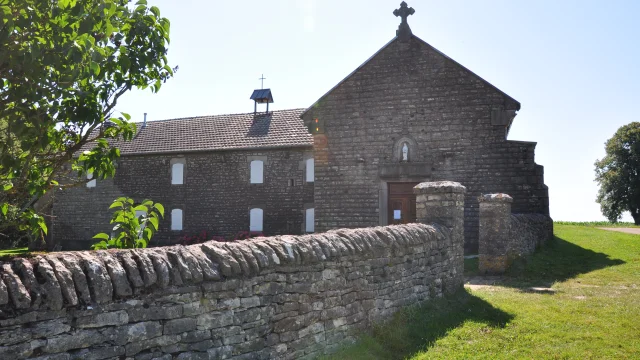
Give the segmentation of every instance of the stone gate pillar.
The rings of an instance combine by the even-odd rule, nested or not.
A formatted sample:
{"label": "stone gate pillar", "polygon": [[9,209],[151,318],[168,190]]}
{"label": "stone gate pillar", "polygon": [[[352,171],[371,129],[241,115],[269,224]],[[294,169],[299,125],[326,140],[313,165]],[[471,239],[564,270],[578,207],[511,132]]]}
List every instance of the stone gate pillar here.
{"label": "stone gate pillar", "polygon": [[504,273],[510,264],[510,246],[511,206],[513,199],[507,194],[497,193],[499,194],[486,194],[479,197],[479,272],[487,274],[499,274]]}
{"label": "stone gate pillar", "polygon": [[414,193],[416,197],[416,216],[417,222],[432,225],[445,226],[450,232],[450,241],[438,245],[451,254],[452,262],[449,273],[444,280],[444,290],[450,293],[455,291],[463,285],[464,260],[464,196],[467,189],[458,182],[446,181],[424,182],[414,186]]}

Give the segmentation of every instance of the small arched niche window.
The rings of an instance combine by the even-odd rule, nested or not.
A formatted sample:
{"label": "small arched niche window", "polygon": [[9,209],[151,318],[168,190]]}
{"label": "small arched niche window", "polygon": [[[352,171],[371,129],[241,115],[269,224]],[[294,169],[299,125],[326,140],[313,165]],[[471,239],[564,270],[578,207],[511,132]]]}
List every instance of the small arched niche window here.
{"label": "small arched niche window", "polygon": [[401,150],[400,158],[402,162],[408,162],[409,160],[409,145],[407,142],[403,142],[400,150]]}
{"label": "small arched niche window", "polygon": [[417,155],[418,151],[416,141],[412,138],[408,136],[404,136],[394,142],[393,151],[393,158],[395,162],[399,162],[404,163],[413,162],[417,161]]}
{"label": "small arched niche window", "polygon": [[315,177],[314,160],[313,158],[308,158],[305,163],[306,167],[306,174],[305,179],[306,177],[306,182],[314,182]]}
{"label": "small arched niche window", "polygon": [[249,213],[250,219],[250,229],[248,229],[252,232],[262,232],[263,230],[263,210],[259,208],[252,208]]}
{"label": "small arched niche window", "polygon": [[171,173],[171,184],[174,185],[180,185],[184,184],[184,163],[174,163],[172,164]]}
{"label": "small arched niche window", "polygon": [[263,183],[264,178],[263,175],[263,168],[264,164],[262,160],[253,160],[250,164],[250,183],[255,184],[259,184]]}
{"label": "small arched niche window", "polygon": [[172,209],[171,214],[171,230],[175,231],[179,231],[183,229],[183,213],[182,209]]}

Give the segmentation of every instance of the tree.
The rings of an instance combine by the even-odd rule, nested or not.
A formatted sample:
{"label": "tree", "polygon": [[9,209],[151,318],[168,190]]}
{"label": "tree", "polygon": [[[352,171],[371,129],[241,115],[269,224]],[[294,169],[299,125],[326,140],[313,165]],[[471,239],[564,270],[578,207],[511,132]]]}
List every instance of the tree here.
{"label": "tree", "polygon": [[162,83],[172,76],[175,70],[169,66],[166,56],[168,48],[170,23],[155,6],[148,7],[145,0],[132,4],[127,0],[0,0],[0,141],[0,233],[9,228],[29,229],[40,236],[47,231],[43,216],[34,204],[54,187],[76,186],[87,181],[86,175],[91,172],[94,178],[112,177],[115,171],[114,162],[119,156],[119,150],[110,146],[108,139],[119,138],[130,140],[137,131],[128,114],[114,115],[114,109],[119,98],[133,88],[159,90]]}
{"label": "tree", "polygon": [[619,128],[611,139],[605,143],[606,157],[595,162],[596,180],[600,186],[597,199],[603,213],[611,222],[617,222],[625,210],[630,212],[636,225],[640,225],[640,122],[633,122]]}
{"label": "tree", "polygon": [[112,203],[109,209],[115,209],[110,223],[115,224],[112,230],[112,234],[100,233],[93,237],[102,241],[91,246],[94,250],[114,248],[146,248],[152,237],[158,229],[160,218],[164,217],[164,207],[159,203],[155,203],[150,200],[145,200],[137,206],[132,199],[127,197],[120,197]]}

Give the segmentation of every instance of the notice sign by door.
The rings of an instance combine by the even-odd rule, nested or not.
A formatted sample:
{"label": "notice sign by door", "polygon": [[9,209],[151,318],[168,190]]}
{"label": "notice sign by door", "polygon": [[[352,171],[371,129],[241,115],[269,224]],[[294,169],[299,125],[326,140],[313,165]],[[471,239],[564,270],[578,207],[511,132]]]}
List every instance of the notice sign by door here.
{"label": "notice sign by door", "polygon": [[401,210],[394,210],[394,220],[400,220],[401,218]]}

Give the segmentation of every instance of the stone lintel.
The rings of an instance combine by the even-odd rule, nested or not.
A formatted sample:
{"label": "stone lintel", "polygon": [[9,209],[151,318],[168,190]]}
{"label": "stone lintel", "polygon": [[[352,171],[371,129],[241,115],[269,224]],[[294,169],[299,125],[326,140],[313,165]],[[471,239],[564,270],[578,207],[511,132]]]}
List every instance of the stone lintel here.
{"label": "stone lintel", "polygon": [[431,175],[431,163],[423,162],[410,162],[404,163],[381,164],[378,170],[378,174],[381,179],[391,179],[414,178],[424,178]]}

